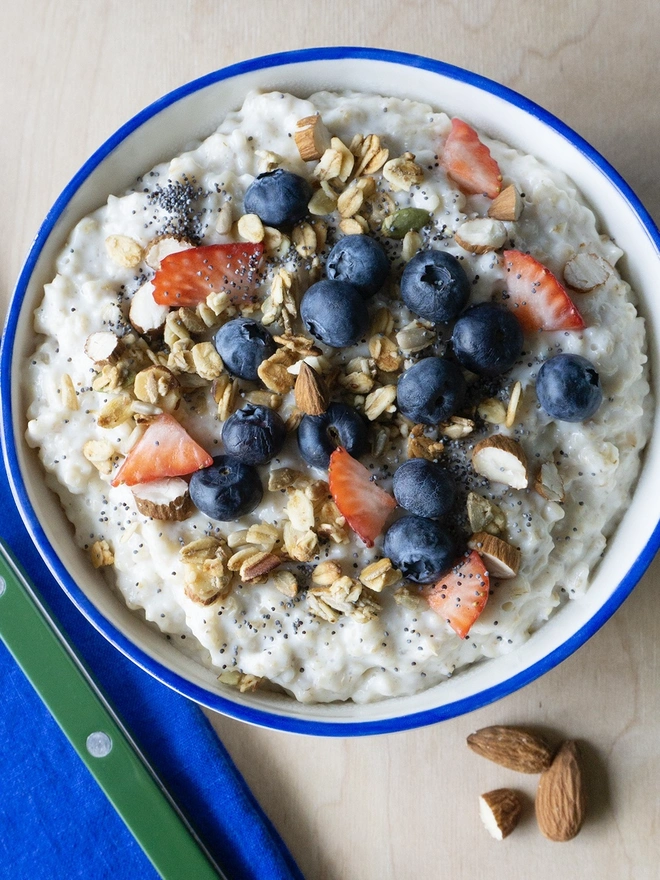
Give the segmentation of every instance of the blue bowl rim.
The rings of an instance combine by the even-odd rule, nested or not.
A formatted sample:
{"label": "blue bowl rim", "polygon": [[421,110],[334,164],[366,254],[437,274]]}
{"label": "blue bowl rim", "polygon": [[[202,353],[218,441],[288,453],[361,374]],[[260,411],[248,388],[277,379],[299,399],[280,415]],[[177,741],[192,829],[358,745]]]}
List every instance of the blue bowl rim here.
{"label": "blue bowl rim", "polygon": [[384,734],[417,728],[468,713],[507,696],[546,673],[572,654],[601,628],[629,595],[652,561],[660,545],[660,522],[656,525],[647,543],[610,597],[578,631],[551,652],[524,670],[478,693],[435,708],[390,718],[365,721],[321,721],[276,714],[237,703],[192,683],[151,657],[127,638],[99,612],[69,575],[42,529],[20,474],[17,450],[14,442],[11,391],[11,366],[16,328],[29,280],[46,241],[70,200],[94,169],[125,139],[144,123],[164,109],[193,93],[224,80],[253,71],[303,62],[348,59],[366,59],[419,68],[477,87],[516,106],[545,124],[567,140],[600,170],[625,199],[637,215],[660,256],[660,232],[642,203],[624,179],[598,151],[562,121],[529,99],[511,89],[481,75],[447,63],[422,56],[385,49],[338,46],[303,49],[263,56],[230,65],[188,82],[153,102],[123,125],[100,146],[71,179],[48,212],[34,240],[18,279],[10,305],[0,353],[0,385],[3,456],[13,495],[31,537],[44,561],[67,595],[95,628],[119,650],[152,676],[176,691],[213,710],[242,721],[280,731],[318,736],[348,736]]}

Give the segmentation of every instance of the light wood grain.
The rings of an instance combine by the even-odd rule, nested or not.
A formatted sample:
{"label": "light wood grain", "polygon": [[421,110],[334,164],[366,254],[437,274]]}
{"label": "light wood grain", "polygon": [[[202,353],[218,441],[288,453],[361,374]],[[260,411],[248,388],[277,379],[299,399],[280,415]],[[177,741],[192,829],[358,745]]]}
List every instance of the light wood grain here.
{"label": "light wood grain", "polygon": [[[514,880],[597,877],[607,880],[650,880],[660,875],[658,672],[660,563],[656,561],[624,607],[584,648],[551,673],[499,703],[452,722],[382,738],[320,740],[255,729],[215,715],[212,722],[310,880],[362,880],[493,877]],[[544,105],[592,142],[631,183],[656,219],[660,219],[660,115],[657,111],[660,5],[652,0],[624,4],[610,0],[560,0],[551,4],[530,0],[429,0],[311,3],[307,0],[276,0],[136,3],[132,0],[23,0],[21,4],[5,1],[0,32],[0,165],[4,179],[0,221],[1,309],[4,316],[12,285],[29,244],[52,201],[87,156],[126,119],[163,93],[214,68],[248,57],[301,46],[343,44],[383,46],[433,56],[497,79]],[[535,778],[518,776],[475,757],[464,744],[466,734],[489,723],[538,724],[556,736],[571,735],[583,744],[589,771],[590,808],[586,826],[575,841],[561,846],[544,840],[536,829],[532,806]],[[527,800],[521,827],[503,844],[492,841],[479,823],[476,799],[482,791],[505,785],[521,789]]]}

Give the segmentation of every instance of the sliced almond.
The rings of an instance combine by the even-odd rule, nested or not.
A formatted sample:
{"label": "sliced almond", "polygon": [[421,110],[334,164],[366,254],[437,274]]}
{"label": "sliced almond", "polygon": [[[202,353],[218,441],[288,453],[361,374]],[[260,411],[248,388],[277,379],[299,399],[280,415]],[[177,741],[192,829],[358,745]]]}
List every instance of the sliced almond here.
{"label": "sliced almond", "polygon": [[585,293],[604,283],[612,272],[612,268],[606,260],[593,253],[577,253],[564,265],[564,281],[573,290]]}
{"label": "sliced almond", "polygon": [[563,503],[565,499],[565,494],[563,481],[555,462],[545,462],[541,466],[535,480],[534,488],[537,493],[547,500],[559,503]]}
{"label": "sliced almond", "polygon": [[494,482],[503,483],[517,489],[527,488],[528,482],[527,458],[520,444],[513,439],[500,434],[495,434],[479,442],[475,447],[472,454],[472,463],[476,472]]}
{"label": "sliced almond", "polygon": [[169,307],[156,303],[153,297],[154,285],[149,281],[143,284],[134,294],[129,309],[129,319],[131,324],[138,333],[145,335],[153,334],[163,329],[169,313]]}
{"label": "sliced almond", "polygon": [[505,244],[507,237],[507,229],[501,221],[489,218],[477,218],[465,222],[455,231],[454,240],[466,251],[476,254],[481,254],[501,248]]}
{"label": "sliced almond", "polygon": [[498,578],[508,578],[515,577],[519,568],[521,555],[519,550],[498,537],[483,531],[472,535],[467,545],[480,554],[491,575]]}
{"label": "sliced almond", "polygon": [[159,269],[162,261],[165,257],[178,252],[192,248],[194,245],[189,241],[183,238],[178,238],[174,236],[165,235],[155,239],[147,246],[145,254],[145,261],[149,267],[155,270]]}
{"label": "sliced almond", "polygon": [[303,413],[313,416],[324,414],[328,408],[329,398],[326,387],[321,376],[304,361],[301,361],[298,376],[295,382],[294,390],[296,405]]}
{"label": "sliced almond", "polygon": [[507,837],[516,827],[520,818],[522,807],[521,799],[516,791],[506,788],[501,788],[485,793],[479,797],[480,816],[486,829],[494,839],[501,840]]}
{"label": "sliced almond", "polygon": [[522,386],[520,381],[516,381],[512,389],[507,409],[505,424],[506,428],[510,428],[514,425],[522,396]]}
{"label": "sliced almond", "polygon": [[105,245],[108,256],[118,265],[127,268],[134,268],[142,261],[144,253],[143,249],[139,242],[129,236],[123,235],[110,235],[105,240]]}
{"label": "sliced almond", "polygon": [[514,185],[510,185],[503,190],[499,194],[493,201],[489,207],[488,214],[490,218],[502,221],[514,221],[518,220],[521,214],[523,206],[522,197]]}
{"label": "sliced almond", "polygon": [[157,480],[147,483],[135,485],[131,487],[138,511],[143,515],[158,520],[181,522],[192,514],[194,507],[188,491],[188,483],[179,477]]}
{"label": "sliced almond", "polygon": [[480,729],[467,737],[467,745],[472,751],[489,760],[515,771],[532,774],[540,773],[552,764],[553,751],[544,739],[526,728],[497,725]]}

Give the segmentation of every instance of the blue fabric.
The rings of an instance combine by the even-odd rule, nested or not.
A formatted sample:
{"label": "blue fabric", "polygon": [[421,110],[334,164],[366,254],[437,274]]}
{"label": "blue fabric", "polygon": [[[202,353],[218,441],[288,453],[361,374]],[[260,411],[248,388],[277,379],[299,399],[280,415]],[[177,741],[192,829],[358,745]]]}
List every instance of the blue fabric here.
{"label": "blue fabric", "polygon": [[[150,677],[112,647],[80,614],[47,571],[23,526],[3,471],[0,475],[0,534],[8,543],[172,795],[230,880],[304,880],[277,832],[262,811],[198,706]],[[157,874],[5,648],[0,641],[0,879],[5,880],[91,880],[152,880]],[[192,880],[182,867],[182,880]]]}

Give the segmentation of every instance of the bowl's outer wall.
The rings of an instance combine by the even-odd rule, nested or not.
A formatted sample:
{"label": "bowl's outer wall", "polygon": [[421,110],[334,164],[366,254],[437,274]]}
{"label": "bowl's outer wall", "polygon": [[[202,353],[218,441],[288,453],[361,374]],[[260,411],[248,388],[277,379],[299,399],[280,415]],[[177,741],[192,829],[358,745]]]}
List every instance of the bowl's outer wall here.
{"label": "bowl's outer wall", "polygon": [[660,325],[660,306],[653,294],[660,267],[660,235],[640,202],[621,178],[595,150],[550,114],[510,90],[476,75],[429,59],[379,50],[334,48],[307,50],[257,59],[214,72],[165,96],[129,121],[92,156],[69,184],[46,217],[23,268],[10,309],[2,352],[2,394],[3,450],[15,497],[31,534],[50,570],[82,612],[116,647],[157,678],[207,707],[246,721],[288,731],[322,735],[349,735],[383,733],[431,723],[470,711],[506,695],[546,672],[583,644],[617,609],[642,575],[660,545],[660,501],[654,487],[660,480],[659,432],[655,427],[635,496],[584,599],[569,603],[517,652],[469,668],[448,681],[421,694],[369,704],[303,704],[270,693],[241,694],[218,686],[215,675],[182,655],[126,607],[72,541],[72,531],[53,492],[44,491],[44,473],[36,455],[24,442],[26,404],[21,384],[21,364],[35,344],[31,318],[45,284],[54,277],[54,262],[75,222],[106,202],[108,193],[121,194],[141,174],[212,132],[227,112],[240,106],[246,92],[253,88],[287,91],[303,96],[322,89],[356,89],[424,101],[453,115],[462,115],[489,133],[562,169],[575,180],[607,230],[627,254],[624,273],[640,296],[642,314],[647,318],[651,372],[657,397],[657,339],[655,327]]}

